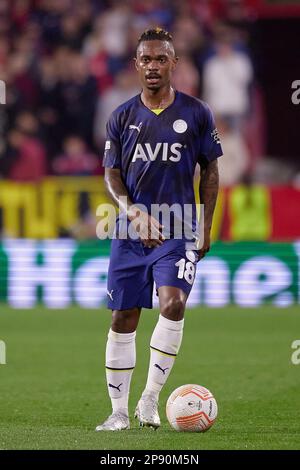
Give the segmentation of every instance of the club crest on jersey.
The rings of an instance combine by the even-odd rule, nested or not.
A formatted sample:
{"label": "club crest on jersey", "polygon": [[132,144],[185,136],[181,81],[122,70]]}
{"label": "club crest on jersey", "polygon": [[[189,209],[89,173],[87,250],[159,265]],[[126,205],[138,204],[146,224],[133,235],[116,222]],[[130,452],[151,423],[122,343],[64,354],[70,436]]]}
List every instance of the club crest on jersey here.
{"label": "club crest on jersey", "polygon": [[183,145],[179,143],[174,143],[170,145],[169,143],[165,142],[164,143],[158,142],[153,149],[150,143],[140,144],[142,143],[137,143],[132,160],[134,162],[139,159],[145,162],[149,161],[153,161],[157,160],[166,161],[178,162],[181,158],[181,153],[179,149],[183,147]]}
{"label": "club crest on jersey", "polygon": [[179,120],[174,121],[173,126],[174,131],[178,133],[182,133],[186,132],[188,126],[187,125],[186,121],[185,121],[181,119],[177,119]]}

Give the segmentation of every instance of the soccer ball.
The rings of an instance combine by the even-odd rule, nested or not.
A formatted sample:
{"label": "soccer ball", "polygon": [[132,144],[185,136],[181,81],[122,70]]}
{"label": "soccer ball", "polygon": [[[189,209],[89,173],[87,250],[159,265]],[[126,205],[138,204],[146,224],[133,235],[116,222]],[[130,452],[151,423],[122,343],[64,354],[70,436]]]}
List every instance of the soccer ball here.
{"label": "soccer ball", "polygon": [[171,393],[167,401],[166,408],[166,414],[171,427],[178,431],[195,432],[205,432],[211,427],[216,419],[218,410],[217,403],[213,395],[209,390],[202,386],[194,384],[188,384],[179,387]]}

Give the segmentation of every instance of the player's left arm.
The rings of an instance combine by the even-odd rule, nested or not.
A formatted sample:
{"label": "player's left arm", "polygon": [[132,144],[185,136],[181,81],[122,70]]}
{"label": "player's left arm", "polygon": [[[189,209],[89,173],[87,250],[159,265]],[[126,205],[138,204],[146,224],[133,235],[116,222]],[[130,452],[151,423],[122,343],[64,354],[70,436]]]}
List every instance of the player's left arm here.
{"label": "player's left arm", "polygon": [[219,181],[218,162],[217,158],[214,160],[201,165],[200,176],[200,185],[199,187],[200,203],[204,205],[204,233],[203,244],[199,251],[199,259],[203,258],[210,249],[210,235],[214,211],[216,203],[218,193],[219,185]]}

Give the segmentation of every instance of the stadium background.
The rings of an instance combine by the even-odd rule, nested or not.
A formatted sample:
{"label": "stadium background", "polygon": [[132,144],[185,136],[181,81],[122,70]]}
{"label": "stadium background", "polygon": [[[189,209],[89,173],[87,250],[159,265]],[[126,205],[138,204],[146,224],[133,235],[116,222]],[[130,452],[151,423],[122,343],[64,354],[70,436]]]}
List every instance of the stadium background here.
{"label": "stadium background", "polygon": [[[297,55],[294,47],[297,37],[299,7],[293,2],[231,1],[144,1],[110,2],[85,0],[21,1],[9,2],[2,0],[0,4],[0,77],[6,85],[6,104],[1,106],[0,185],[1,243],[0,254],[1,299],[13,306],[31,306],[40,300],[49,306],[61,307],[76,303],[82,306],[100,306],[105,300],[105,277],[107,265],[108,245],[102,242],[95,244],[96,207],[107,200],[104,190],[102,160],[106,121],[113,108],[140,91],[132,61],[138,36],[147,27],[158,25],[172,31],[180,62],[174,77],[174,84],[179,90],[207,100],[216,115],[225,155],[220,163],[221,189],[214,219],[213,236],[216,246],[202,264],[200,272],[208,281],[201,284],[199,275],[191,302],[218,305],[272,302],[282,305],[297,303],[300,297],[298,276],[299,250],[294,242],[300,235],[300,186],[297,106],[292,103],[292,82],[297,79]],[[254,297],[235,294],[241,283],[253,283]],[[85,300],[74,286],[82,276],[85,280]],[[68,254],[61,260],[61,277],[56,275],[57,255],[61,251]],[[209,282],[212,271],[216,278]]]}
{"label": "stadium background", "polygon": [[[208,101],[216,116],[225,154],[220,161],[221,187],[214,219],[212,252],[198,265],[197,279],[189,301],[190,311],[183,357],[165,391],[165,399],[174,387],[197,380],[215,392],[222,411],[214,439],[203,435],[202,445],[207,448],[297,448],[299,435],[296,367],[290,364],[291,344],[299,332],[300,270],[300,222],[299,105],[292,103],[293,82],[299,78],[298,50],[300,6],[298,1],[256,0],[139,0],[117,1],[85,0],[0,0],[0,78],[5,84],[6,92],[0,103],[0,338],[7,346],[7,365],[1,368],[2,416],[0,448],[99,448],[99,442],[91,431],[95,417],[104,418],[109,409],[101,367],[110,315],[105,309],[109,241],[100,241],[95,237],[97,205],[108,200],[104,191],[102,161],[106,121],[112,109],[140,91],[132,61],[138,36],[148,27],[161,26],[172,32],[180,61],[172,83],[180,90]],[[155,438],[146,433],[146,437],[136,436],[113,441],[102,438],[102,448],[198,448],[200,441],[166,436]],[[138,338],[141,355],[143,338],[148,343],[156,316],[144,316]],[[287,399],[282,435],[275,425],[281,418],[277,406],[283,395]],[[146,357],[138,367],[134,381],[139,384],[145,380],[147,366]],[[187,344],[196,344],[204,364]],[[203,379],[195,377],[194,369],[200,369]],[[135,389],[132,401],[139,395]]]}

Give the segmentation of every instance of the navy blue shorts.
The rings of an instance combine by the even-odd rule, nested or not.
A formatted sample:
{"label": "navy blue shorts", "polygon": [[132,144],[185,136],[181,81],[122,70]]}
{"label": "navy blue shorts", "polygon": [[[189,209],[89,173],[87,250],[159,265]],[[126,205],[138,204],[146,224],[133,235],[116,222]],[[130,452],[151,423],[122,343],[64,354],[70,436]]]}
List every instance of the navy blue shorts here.
{"label": "navy blue shorts", "polygon": [[160,246],[156,248],[146,248],[140,241],[136,241],[113,239],[111,246],[111,251],[107,286],[108,308],[115,310],[124,310],[137,307],[152,308],[153,286],[155,282],[157,288],[164,286],[171,286],[179,288],[189,295],[194,281],[196,270],[196,266],[198,259],[198,253],[194,250],[186,250],[186,243],[184,240],[172,239],[167,240]]}

